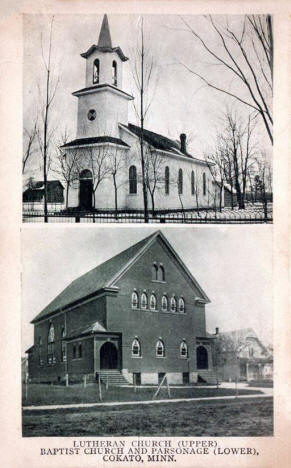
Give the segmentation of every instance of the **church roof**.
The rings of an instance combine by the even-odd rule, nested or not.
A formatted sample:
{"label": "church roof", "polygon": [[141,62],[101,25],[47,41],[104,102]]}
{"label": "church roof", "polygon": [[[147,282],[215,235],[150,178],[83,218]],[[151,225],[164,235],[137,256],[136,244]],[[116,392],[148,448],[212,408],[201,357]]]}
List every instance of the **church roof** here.
{"label": "church roof", "polygon": [[113,137],[109,136],[98,136],[100,137],[79,138],[71,141],[61,146],[63,148],[75,146],[83,146],[92,144],[103,143],[112,143],[123,146],[128,147],[130,147],[124,141],[118,138]]}
{"label": "church roof", "polygon": [[114,288],[114,285],[120,277],[131,265],[138,255],[143,253],[145,248],[147,248],[156,237],[159,237],[170,250],[186,272],[198,290],[205,303],[210,302],[207,296],[198,284],[182,261],[160,231],[156,231],[150,235],[91,270],[75,280],[71,283],[33,319],[31,323],[35,323],[44,318],[58,311],[64,310],[81,302],[86,299],[92,298],[99,292],[107,288]]}
{"label": "church roof", "polygon": [[[169,138],[155,132],[147,130],[148,129],[143,129],[143,135],[144,141],[154,147],[155,149],[168,152],[177,155],[189,158],[191,160],[199,162],[204,164],[208,164],[203,160],[201,160],[192,156],[191,154],[182,152],[180,147],[180,143],[178,141],[170,139]],[[129,123],[127,126],[122,124],[122,126],[126,128],[140,138],[141,134],[141,127],[137,126],[133,124]]]}
{"label": "church roof", "polygon": [[120,47],[112,47],[112,43],[108,19],[106,13],[103,18],[102,24],[97,45],[93,44],[87,51],[81,54],[82,58],[87,58],[96,50],[103,52],[116,52],[122,61],[127,61],[128,59],[123,53]]}

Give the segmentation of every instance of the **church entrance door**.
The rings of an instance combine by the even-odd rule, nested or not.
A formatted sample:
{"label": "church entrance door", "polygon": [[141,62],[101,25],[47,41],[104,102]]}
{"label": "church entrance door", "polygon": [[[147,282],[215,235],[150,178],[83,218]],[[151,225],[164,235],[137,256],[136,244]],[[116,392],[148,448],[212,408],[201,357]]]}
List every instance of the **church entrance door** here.
{"label": "church entrance door", "polygon": [[92,208],[93,183],[92,179],[92,175],[91,171],[87,170],[83,170],[80,175],[79,182],[79,203],[80,209],[85,210],[91,210]]}
{"label": "church entrance door", "polygon": [[197,365],[197,369],[208,369],[208,356],[207,349],[203,346],[199,345],[201,346],[198,346],[196,351]]}
{"label": "church entrance door", "polygon": [[118,352],[116,347],[113,343],[109,342],[105,342],[100,349],[100,369],[117,369],[118,361]]}

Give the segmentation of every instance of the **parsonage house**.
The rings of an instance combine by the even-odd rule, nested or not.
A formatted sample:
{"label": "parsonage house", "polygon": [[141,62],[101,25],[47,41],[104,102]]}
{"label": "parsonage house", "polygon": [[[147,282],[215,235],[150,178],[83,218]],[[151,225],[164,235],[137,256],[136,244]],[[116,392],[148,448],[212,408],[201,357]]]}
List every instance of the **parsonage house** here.
{"label": "parsonage house", "polygon": [[[83,210],[104,209],[143,210],[143,197],[140,141],[142,128],[128,121],[128,104],[135,98],[122,89],[123,67],[128,60],[119,46],[113,48],[107,15],[103,20],[97,45],[93,44],[81,55],[86,61],[86,74],[85,87],[72,93],[78,100],[76,139],[65,143],[60,149],[73,177],[69,180],[68,207]],[[181,134],[177,141],[147,129],[143,129],[145,173],[148,189],[149,209],[153,208],[152,203],[154,199],[154,210],[177,209],[189,209],[214,206],[219,204],[218,198],[220,191],[218,186],[214,184],[209,165],[205,161],[190,154],[187,150],[187,139],[185,134]],[[222,190],[222,207],[224,193]]]}
{"label": "parsonage house", "polygon": [[264,345],[252,328],[245,328],[224,332],[218,332],[218,328],[216,335],[216,352],[215,361],[217,361],[217,370],[220,380],[233,381],[237,378],[241,381],[264,380],[273,380],[273,354],[269,347]]}
{"label": "parsonage house", "polygon": [[97,377],[108,378],[120,383],[157,384],[167,373],[168,383],[184,383],[202,381],[212,383],[216,381],[212,363],[212,346],[213,336],[206,332],[205,305],[210,302],[206,294],[162,233],[157,231],[75,280],[32,320],[34,327],[34,345],[27,350],[28,358],[29,378],[31,382],[62,382],[68,378],[70,382],[79,381],[86,375],[89,380]]}

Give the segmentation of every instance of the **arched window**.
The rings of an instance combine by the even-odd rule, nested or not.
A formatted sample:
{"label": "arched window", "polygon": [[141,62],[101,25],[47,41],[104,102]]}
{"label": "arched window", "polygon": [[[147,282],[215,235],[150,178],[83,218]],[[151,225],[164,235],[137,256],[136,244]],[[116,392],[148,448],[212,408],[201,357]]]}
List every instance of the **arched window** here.
{"label": "arched window", "polygon": [[189,357],[188,356],[188,348],[187,343],[183,340],[180,345],[180,357],[185,358]]}
{"label": "arched window", "polygon": [[136,338],[135,338],[132,343],[132,356],[135,357],[140,357],[141,355],[141,348],[139,340]]}
{"label": "arched window", "polygon": [[82,345],[83,344],[79,343],[78,348],[78,357],[81,358],[82,358]]}
{"label": "arched window", "polygon": [[165,168],[165,194],[168,195],[169,195],[169,187],[170,175],[169,168],[167,165]]}
{"label": "arched window", "polygon": [[158,268],[156,264],[153,264],[152,269],[152,280],[158,280]]}
{"label": "arched window", "polygon": [[115,86],[117,86],[117,65],[116,61],[113,61],[112,64],[112,84]]}
{"label": "arched window", "polygon": [[166,295],[165,294],[162,298],[162,311],[167,311],[168,309],[168,299]]}
{"label": "arched window", "polygon": [[181,313],[185,313],[185,302],[183,298],[180,298],[179,301],[179,312]]}
{"label": "arched window", "polygon": [[136,166],[131,165],[129,169],[129,193],[132,194],[136,194],[137,192],[137,175]]}
{"label": "arched window", "polygon": [[179,194],[183,194],[183,172],[181,168],[180,167],[178,174],[178,192]]}
{"label": "arched window", "polygon": [[131,300],[131,304],[132,308],[137,309],[139,305],[138,300],[138,295],[135,291],[132,293]]}
{"label": "arched window", "polygon": [[[66,362],[67,358],[66,351],[66,343],[63,341],[61,341],[61,358],[62,362]],[[64,339],[66,335],[65,328],[62,328],[61,335],[62,340]]]}
{"label": "arched window", "polygon": [[150,309],[152,310],[156,310],[157,308],[157,300],[155,295],[153,294],[151,294],[150,299]]}
{"label": "arched window", "polygon": [[177,308],[177,305],[175,297],[173,296],[171,299],[171,310],[172,312],[176,312]]}
{"label": "arched window", "polygon": [[156,356],[159,357],[165,357],[165,347],[163,341],[160,339],[159,339],[156,344]]}
{"label": "arched window", "polygon": [[194,195],[195,193],[195,177],[193,169],[191,172],[191,195]]}
{"label": "arched window", "polygon": [[39,365],[43,365],[43,361],[42,348],[42,339],[40,336],[38,341],[39,353]]}
{"label": "arched window", "polygon": [[146,293],[142,293],[141,298],[141,307],[142,309],[146,309],[148,304],[148,301]]}
{"label": "arched window", "polygon": [[161,281],[165,281],[165,271],[163,266],[161,265],[160,264],[158,271],[158,280]]}
{"label": "arched window", "polygon": [[53,324],[51,322],[48,333],[47,348],[47,360],[48,364],[52,364],[56,362],[55,351],[55,333]]}
{"label": "arched window", "polygon": [[206,175],[207,174],[203,173],[203,194],[205,197],[206,193]]}
{"label": "arched window", "polygon": [[93,84],[95,84],[99,83],[100,75],[100,64],[99,59],[95,59],[93,66]]}

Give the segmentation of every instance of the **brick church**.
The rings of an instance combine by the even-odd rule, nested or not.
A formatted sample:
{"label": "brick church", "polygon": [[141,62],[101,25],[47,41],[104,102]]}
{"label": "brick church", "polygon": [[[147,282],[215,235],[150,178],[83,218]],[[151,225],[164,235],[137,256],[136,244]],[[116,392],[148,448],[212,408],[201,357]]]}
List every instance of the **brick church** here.
{"label": "brick church", "polygon": [[109,376],[119,383],[157,384],[166,373],[169,383],[177,384],[201,381],[213,383],[214,377],[212,365],[212,337],[206,331],[205,305],[210,302],[206,294],[162,233],[157,231],[108,260],[75,280],[70,284],[31,321],[34,326],[34,345],[27,350],[29,379],[33,382],[63,382],[66,378],[71,382],[80,381],[85,375],[94,380],[98,373],[102,379]]}
{"label": "brick church", "polygon": [[[78,100],[76,139],[65,143],[60,149],[71,170],[72,178],[69,182],[68,207],[82,210],[105,209],[142,210],[143,204],[140,146],[141,128],[128,121],[128,104],[135,98],[123,90],[123,68],[128,60],[120,47],[113,47],[107,16],[104,15],[97,45],[93,44],[87,51],[80,55],[86,60],[86,72],[85,87],[72,93]],[[175,140],[144,128],[143,134],[146,177],[148,184],[149,209],[152,208],[150,194],[154,186],[154,209],[191,209],[199,207],[208,207],[218,204],[218,187],[214,184],[208,164],[188,151],[186,134],[182,134]]]}

